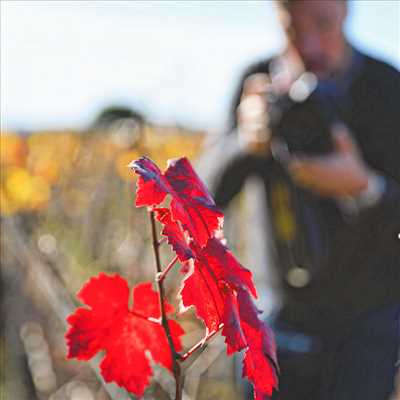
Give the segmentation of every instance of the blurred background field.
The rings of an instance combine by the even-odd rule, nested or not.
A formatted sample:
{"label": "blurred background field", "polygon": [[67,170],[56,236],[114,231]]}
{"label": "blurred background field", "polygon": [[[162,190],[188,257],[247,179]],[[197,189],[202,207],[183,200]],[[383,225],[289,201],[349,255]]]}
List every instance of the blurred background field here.
{"label": "blurred background field", "polygon": [[[20,135],[10,132],[1,132],[1,214],[2,294],[4,317],[2,321],[2,391],[8,399],[89,399],[127,398],[125,392],[112,385],[104,387],[96,376],[96,362],[92,363],[93,369],[85,363],[65,360],[66,348],[63,337],[66,330],[65,318],[78,303],[74,295],[88,278],[102,271],[121,274],[132,284],[146,280],[154,280],[153,258],[146,210],[134,208],[136,176],[127,167],[129,162],[143,155],[152,158],[161,168],[165,168],[167,160],[184,154],[193,161],[199,156],[205,133],[178,128],[152,125],[137,116],[114,117],[122,110],[111,108],[100,115],[91,128],[84,132],[68,131],[49,131]],[[215,398],[232,398],[234,391],[225,381],[233,379],[233,367],[226,373],[226,361],[210,373],[208,366],[215,364],[224,344],[217,340],[206,352],[210,353],[197,362],[194,375],[188,372],[188,383],[192,396],[199,391],[200,374],[210,374],[211,389],[207,389],[208,396],[215,391]],[[186,330],[185,342],[187,349],[202,337],[205,331],[190,311],[179,318]],[[169,398],[165,393],[172,382],[165,382],[165,374],[160,371],[146,398]],[[179,273],[167,280],[168,296],[178,309],[177,296]],[[165,246],[162,259],[167,263],[173,256]]]}
{"label": "blurred background field", "polygon": [[[3,311],[2,349],[3,389],[7,399],[65,399],[89,399],[124,398],[124,392],[113,387],[104,389],[96,377],[95,370],[82,363],[65,360],[66,348],[63,338],[66,329],[65,318],[77,304],[74,295],[88,278],[102,271],[120,273],[132,284],[145,280],[153,280],[153,261],[146,210],[134,208],[135,176],[127,167],[128,163],[142,155],[147,155],[164,168],[167,160],[184,154],[193,161],[199,154],[205,133],[167,127],[155,126],[134,118],[122,118],[109,121],[101,116],[92,129],[85,132],[61,131],[36,132],[22,136],[11,132],[1,132],[1,202],[2,232],[1,239]],[[207,389],[207,393],[216,392],[215,398],[222,398],[224,391],[232,399],[233,389],[216,378],[232,379],[233,369],[227,373],[225,361],[211,376],[212,389]],[[197,377],[188,380],[192,395],[198,391],[199,371],[207,375],[208,366],[215,362],[224,346],[219,341],[218,345],[206,350],[210,353],[194,370]],[[180,318],[188,333],[184,340],[188,348],[205,334],[201,325],[190,313]],[[175,306],[179,274],[167,280],[168,294]],[[164,389],[157,388],[165,378],[161,372],[147,398],[162,398]],[[167,263],[172,256],[166,247],[162,258]]]}
{"label": "blurred background field", "polygon": [[[228,156],[230,149],[223,144],[211,150],[210,146],[224,131],[231,97],[243,68],[251,62],[278,52],[286,42],[279,28],[272,1],[79,1],[3,0],[1,4],[1,126],[0,143],[1,281],[0,400],[83,400],[128,399],[127,394],[113,385],[103,385],[97,374],[98,359],[90,364],[65,360],[65,318],[78,304],[75,294],[87,279],[101,271],[121,274],[132,284],[153,278],[153,261],[146,210],[134,208],[135,176],[126,166],[129,162],[145,154],[165,169],[167,159],[186,155],[202,177],[211,177],[214,159]],[[358,0],[352,2],[347,32],[352,41],[363,50],[400,66],[399,2],[389,0]],[[241,225],[226,223],[226,235],[239,258],[255,275],[263,309],[272,306],[268,297],[263,244],[259,234],[260,208],[256,183],[250,182],[248,191],[236,201],[234,215]],[[186,399],[231,400],[243,398],[241,386],[231,358],[226,357],[223,339],[216,337],[193,364],[187,366]],[[202,324],[189,312],[178,317],[187,331],[183,344],[188,348],[205,334]],[[156,369],[154,382],[145,395],[146,399],[167,399],[172,382],[164,372]],[[169,298],[177,308],[176,295],[180,276],[177,272],[166,280]],[[166,245],[161,256],[166,264],[172,257]]]}

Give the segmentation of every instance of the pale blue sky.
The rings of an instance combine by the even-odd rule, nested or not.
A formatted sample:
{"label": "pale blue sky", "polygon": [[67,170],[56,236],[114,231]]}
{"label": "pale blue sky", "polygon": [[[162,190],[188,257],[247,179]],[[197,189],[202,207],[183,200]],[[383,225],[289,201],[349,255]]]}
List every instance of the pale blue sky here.
{"label": "pale blue sky", "polygon": [[[136,107],[155,121],[166,123],[180,123],[198,128],[221,129],[225,120],[232,90],[241,71],[248,63],[277,51],[284,45],[284,39],[276,20],[272,1],[94,1],[30,1],[2,0],[1,6],[1,129],[29,130],[68,127],[77,128],[87,126],[102,107],[119,103]],[[348,36],[360,48],[400,67],[400,0],[353,0],[347,26]]]}

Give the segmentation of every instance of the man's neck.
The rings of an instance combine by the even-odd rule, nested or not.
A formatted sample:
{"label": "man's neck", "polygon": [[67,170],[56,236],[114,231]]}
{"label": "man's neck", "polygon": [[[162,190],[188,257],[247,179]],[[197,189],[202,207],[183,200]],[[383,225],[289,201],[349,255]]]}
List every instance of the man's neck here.
{"label": "man's neck", "polygon": [[332,71],[330,75],[327,79],[337,80],[338,81],[345,77],[349,72],[352,66],[353,62],[354,55],[354,51],[353,49],[348,42],[346,42],[344,50],[342,59],[340,63],[336,69]]}

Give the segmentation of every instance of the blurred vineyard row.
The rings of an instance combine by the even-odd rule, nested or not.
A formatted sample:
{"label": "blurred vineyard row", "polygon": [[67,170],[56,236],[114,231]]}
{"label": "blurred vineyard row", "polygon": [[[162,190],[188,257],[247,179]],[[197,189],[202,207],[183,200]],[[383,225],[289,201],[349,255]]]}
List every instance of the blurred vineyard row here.
{"label": "blurred vineyard row", "polygon": [[[4,301],[5,318],[2,322],[2,338],[0,352],[3,370],[0,382],[0,393],[5,393],[5,399],[48,399],[53,400],[127,398],[120,390],[106,389],[100,382],[95,368],[89,368],[82,363],[65,360],[65,318],[77,304],[74,295],[86,280],[100,271],[118,272],[132,284],[140,281],[153,279],[153,263],[146,210],[134,208],[135,176],[127,167],[130,161],[144,155],[154,160],[161,168],[165,168],[167,160],[185,155],[194,162],[201,152],[204,134],[174,127],[163,127],[131,120],[122,120],[106,128],[91,129],[83,132],[67,131],[51,131],[22,134],[2,132],[0,137],[1,163],[0,211],[2,224],[1,249],[2,294]],[[187,334],[185,338],[186,346],[190,346],[204,334],[202,325],[189,313],[183,320]],[[211,355],[205,358],[202,366],[196,365],[197,380],[191,382],[193,393],[200,393],[208,385],[197,386],[200,378],[199,371],[205,372],[221,352],[222,345],[216,348],[210,347]],[[208,380],[213,383],[206,391],[217,390],[215,398],[233,398],[232,389],[229,385],[218,386],[215,374]],[[147,398],[165,398],[165,389],[159,389],[162,378],[150,389]],[[177,292],[176,281],[180,277],[178,271],[167,284],[168,295],[172,300]],[[172,256],[166,246],[162,255],[165,262]],[[226,370],[225,365],[218,371]]]}
{"label": "blurred vineyard row", "polygon": [[91,190],[99,178],[105,175],[128,183],[134,178],[126,166],[130,161],[142,155],[147,155],[160,165],[164,165],[167,159],[185,155],[190,159],[194,159],[199,151],[203,134],[171,129],[145,126],[132,132],[124,126],[110,134],[94,132],[80,134],[76,132],[39,132],[24,136],[2,131],[0,138],[1,158],[1,215],[10,215],[23,212],[39,212],[48,209],[53,200],[61,201],[63,211],[69,215],[83,213],[88,204]]}

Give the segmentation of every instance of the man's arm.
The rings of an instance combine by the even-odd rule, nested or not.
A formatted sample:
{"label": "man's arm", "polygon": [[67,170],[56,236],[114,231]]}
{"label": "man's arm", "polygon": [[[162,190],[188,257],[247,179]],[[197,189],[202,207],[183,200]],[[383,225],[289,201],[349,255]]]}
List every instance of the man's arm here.
{"label": "man's arm", "polygon": [[212,160],[221,164],[211,186],[218,207],[226,207],[236,194],[240,192],[247,178],[252,175],[264,176],[270,160],[267,126],[266,93],[268,81],[268,73],[269,61],[264,61],[259,63],[251,65],[243,74],[233,99],[231,109],[231,123],[228,140],[235,143],[236,152],[230,156],[228,161]]}
{"label": "man's arm", "polygon": [[[305,157],[294,161],[291,166],[291,172],[298,183],[322,195],[340,199],[352,200],[360,214],[366,212],[370,215],[375,211],[379,214],[379,208],[400,208],[400,113],[398,109],[400,102],[400,73],[392,67],[378,61],[370,59],[366,71],[356,84],[353,93],[353,102],[352,113],[354,134],[357,140],[357,144],[352,139],[351,134],[344,132],[334,137],[336,144],[336,151],[331,155],[324,157]],[[346,201],[350,206],[352,201]],[[345,204],[346,200],[340,202]]]}
{"label": "man's arm", "polygon": [[[333,135],[336,146],[336,150],[328,156],[316,157],[300,157],[292,160],[289,165],[289,170],[296,183],[323,196],[335,198],[344,212],[361,214],[365,211],[377,211],[382,207],[400,208],[400,183],[383,169],[379,170],[373,168],[364,161],[356,145],[348,132],[343,127]],[[388,149],[388,153],[393,150]],[[400,155],[400,148],[398,154]]]}
{"label": "man's arm", "polygon": [[265,157],[247,153],[238,153],[235,157],[231,159],[215,179],[215,183],[211,189],[214,194],[215,201],[218,207],[225,208],[230,202],[241,190],[247,178],[252,175],[261,175],[265,174],[268,167],[269,160]]}

